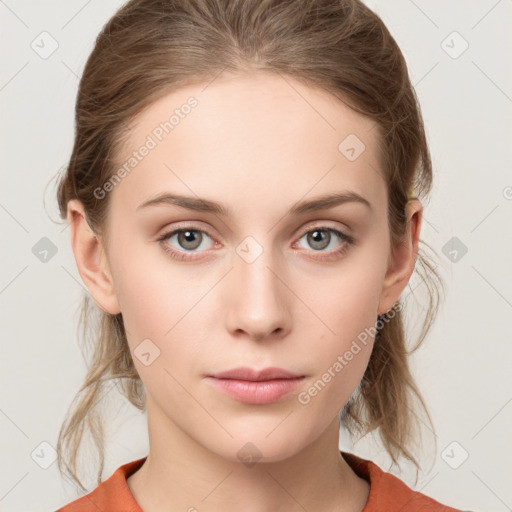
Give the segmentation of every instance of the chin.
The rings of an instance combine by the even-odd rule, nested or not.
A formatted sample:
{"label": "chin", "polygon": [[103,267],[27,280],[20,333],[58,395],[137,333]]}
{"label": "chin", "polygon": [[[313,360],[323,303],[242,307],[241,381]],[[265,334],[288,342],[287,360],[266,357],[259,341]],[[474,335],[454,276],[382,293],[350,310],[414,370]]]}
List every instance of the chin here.
{"label": "chin", "polygon": [[248,467],[252,467],[257,463],[274,463],[283,461],[296,455],[314,440],[306,437],[302,438],[298,433],[298,429],[285,428],[275,423],[271,429],[266,428],[259,430],[249,428],[245,430],[243,435],[236,436],[232,439],[221,444],[217,444],[209,448],[227,460],[244,464]]}

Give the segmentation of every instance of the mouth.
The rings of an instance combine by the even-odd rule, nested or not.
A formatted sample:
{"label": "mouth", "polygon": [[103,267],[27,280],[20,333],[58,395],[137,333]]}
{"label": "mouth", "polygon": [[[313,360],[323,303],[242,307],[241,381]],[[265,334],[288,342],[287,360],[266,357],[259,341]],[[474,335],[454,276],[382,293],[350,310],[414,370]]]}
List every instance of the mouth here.
{"label": "mouth", "polygon": [[206,376],[206,380],[218,390],[236,400],[245,403],[258,405],[262,405],[276,402],[290,393],[298,387],[305,377],[304,375],[296,374],[280,368],[271,367],[260,370],[256,370],[246,367],[242,367]]}

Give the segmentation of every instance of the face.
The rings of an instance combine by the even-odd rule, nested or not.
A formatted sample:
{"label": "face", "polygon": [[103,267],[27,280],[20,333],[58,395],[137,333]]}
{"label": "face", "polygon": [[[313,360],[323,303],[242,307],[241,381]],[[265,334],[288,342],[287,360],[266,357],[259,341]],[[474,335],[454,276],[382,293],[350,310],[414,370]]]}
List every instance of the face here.
{"label": "face", "polygon": [[[189,86],[162,97],[137,117],[118,165],[130,169],[117,184],[104,187],[97,196],[110,201],[106,262],[112,285],[111,313],[122,313],[134,362],[146,389],[148,421],[168,431],[179,431],[193,442],[232,461],[240,458],[239,450],[247,443],[266,461],[277,461],[298,453],[320,436],[336,417],[362,379],[375,341],[370,333],[379,313],[383,313],[395,303],[401,290],[388,288],[391,250],[387,219],[387,192],[381,175],[376,125],[325,92],[276,75],[259,74],[252,76],[221,76],[208,85]],[[242,366],[257,371],[271,367],[287,371],[298,378],[275,380],[276,375],[259,376],[273,382],[247,382],[247,375],[232,380],[211,377]],[[145,205],[163,194],[188,196],[190,201],[161,200]],[[334,194],[345,200],[320,203],[314,201]],[[90,288],[100,303],[105,298],[98,289]]]}

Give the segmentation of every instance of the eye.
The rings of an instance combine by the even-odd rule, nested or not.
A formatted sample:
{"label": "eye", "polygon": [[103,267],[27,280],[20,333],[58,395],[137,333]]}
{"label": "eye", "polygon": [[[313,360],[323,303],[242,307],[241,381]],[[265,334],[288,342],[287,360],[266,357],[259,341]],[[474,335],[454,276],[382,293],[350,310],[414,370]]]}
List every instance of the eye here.
{"label": "eye", "polygon": [[[189,227],[173,230],[162,235],[158,240],[161,244],[166,252],[170,253],[174,257],[178,259],[190,259],[191,253],[203,251],[201,249],[206,250],[215,244],[211,244],[210,247],[204,247],[203,242],[207,239],[212,240],[208,233],[202,230]],[[172,247],[170,244],[173,240],[177,247],[177,249]]]}
{"label": "eye", "polygon": [[[336,229],[324,226],[320,226],[306,232],[299,240],[305,239],[308,246],[313,249],[313,252],[321,253],[320,259],[321,258],[337,256],[343,253],[354,243],[354,238]],[[325,251],[327,247],[331,247],[331,250]]]}
{"label": "eye", "polygon": [[[165,251],[170,254],[173,258],[180,260],[192,260],[197,257],[201,257],[200,254],[216,245],[216,243],[206,231],[189,226],[184,227],[166,232],[156,240],[160,243]],[[307,244],[312,250],[311,252],[320,254],[311,257],[325,260],[334,258],[343,254],[348,250],[349,246],[355,243],[353,237],[333,228],[325,226],[320,226],[307,231],[299,238],[299,242],[305,238]],[[204,246],[203,242],[208,239],[213,242],[208,245]],[[330,246],[332,250],[324,250]],[[199,253],[196,257],[195,253]]]}

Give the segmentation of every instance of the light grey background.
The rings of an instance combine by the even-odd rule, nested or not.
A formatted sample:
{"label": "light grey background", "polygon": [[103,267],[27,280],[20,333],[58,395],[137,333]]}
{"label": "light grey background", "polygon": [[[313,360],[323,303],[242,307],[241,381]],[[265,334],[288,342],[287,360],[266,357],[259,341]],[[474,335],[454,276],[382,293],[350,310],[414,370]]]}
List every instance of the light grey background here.
{"label": "light grey background", "polygon": [[[423,470],[416,485],[411,470],[396,474],[412,487],[458,509],[496,512],[512,510],[511,464],[512,456],[512,351],[510,322],[512,303],[512,241],[510,225],[512,205],[511,140],[512,109],[511,0],[451,1],[374,0],[366,2],[382,17],[404,52],[422,106],[436,177],[432,200],[426,207],[422,236],[439,254],[439,268],[447,283],[447,294],[432,332],[412,360],[417,382],[429,406],[436,428],[437,452],[432,452],[427,437]],[[77,343],[77,310],[84,288],[71,251],[68,229],[52,221],[58,218],[53,178],[66,163],[72,149],[74,104],[79,77],[98,31],[122,2],[114,0],[55,0],[50,2],[0,0],[0,53],[1,155],[0,220],[2,231],[0,295],[2,325],[0,402],[0,511],[5,512],[50,511],[77,497],[75,488],[61,481],[52,454],[62,417],[83,379],[85,368]],[[119,465],[147,454],[145,418],[129,405],[118,402],[115,419],[110,425],[104,478],[109,476]],[[372,460],[388,471],[389,459],[372,437],[351,446],[344,435],[340,446]],[[36,256],[38,245],[45,236],[55,245],[56,253],[44,262]],[[466,254],[450,241],[454,236],[468,249]],[[53,44],[59,46],[48,56]]]}

